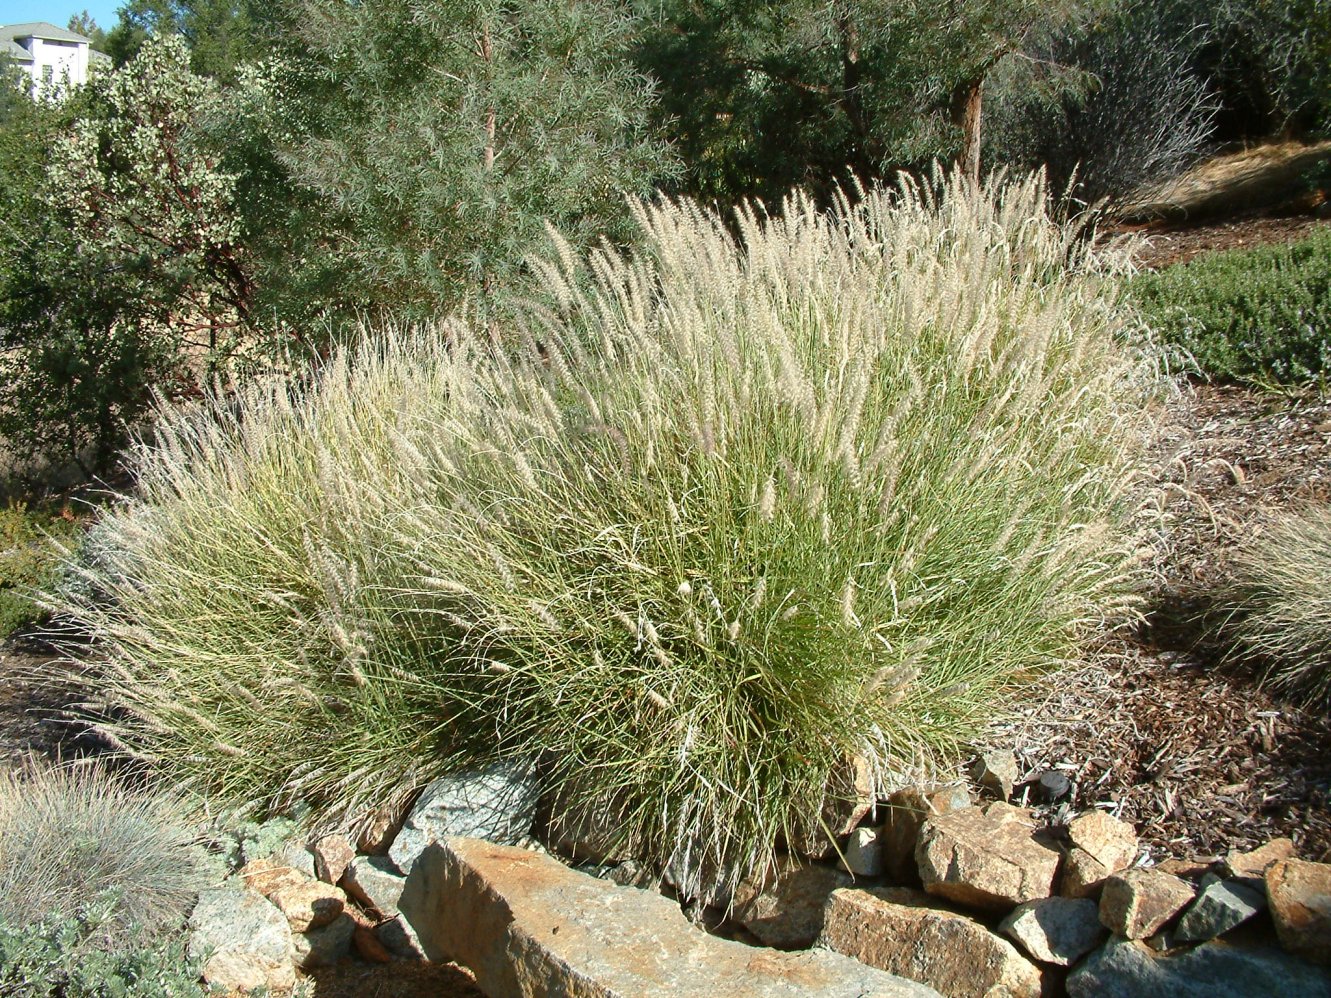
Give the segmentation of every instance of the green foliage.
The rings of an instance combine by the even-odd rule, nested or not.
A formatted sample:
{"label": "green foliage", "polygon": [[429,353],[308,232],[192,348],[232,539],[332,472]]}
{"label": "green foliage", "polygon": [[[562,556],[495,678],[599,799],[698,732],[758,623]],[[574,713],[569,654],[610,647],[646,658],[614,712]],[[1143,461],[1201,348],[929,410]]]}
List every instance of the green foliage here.
{"label": "green foliage", "polygon": [[35,766],[0,776],[0,924],[21,927],[40,920],[52,925],[74,920],[95,922],[95,930],[79,936],[80,948],[114,953],[141,946],[179,930],[200,885],[199,863],[181,797],[134,790],[102,766],[42,768]]}
{"label": "green foliage", "polygon": [[523,346],[501,358],[459,326],[380,340],[336,357],[303,392],[258,391],[168,423],[134,458],[141,491],[102,522],[100,555],[65,602],[113,664],[91,681],[123,712],[113,734],[215,798],[272,810],[300,798],[320,825],[350,820],[452,768],[506,755],[543,758],[552,800],[617,814],[629,847],[674,874],[684,893],[711,894],[728,875],[765,863],[779,836],[805,831],[847,755],[865,756],[882,791],[955,751],[1014,683],[1076,655],[1078,631],[1131,602],[1129,545],[1118,531],[1144,425],[1144,360],[1122,344],[1113,288],[1075,229],[1050,222],[1042,188],[1032,182],[979,193],[957,183],[939,193],[871,191],[830,218],[799,196],[776,218],[745,209],[733,224],[687,203],[638,208],[641,252],[598,251],[583,264],[565,241],[539,271],[553,304],[522,313]]}
{"label": "green foliage", "polygon": [[195,124],[206,109],[222,100],[215,85],[189,72],[186,49],[178,39],[168,38],[151,43],[124,69],[96,76],[80,93],[77,111],[55,129],[27,131],[37,150],[25,163],[24,184],[10,188],[17,225],[4,251],[6,295],[0,307],[0,327],[4,332],[6,379],[0,383],[0,430],[13,448],[25,454],[74,456],[91,470],[103,464],[128,425],[144,412],[153,391],[180,389],[249,337],[252,288],[250,263],[242,249],[233,176],[221,170]]}
{"label": "green foliage", "polygon": [[548,220],[581,244],[626,235],[625,195],[649,193],[653,181],[671,171],[668,150],[646,133],[645,116],[653,98],[648,82],[633,72],[624,58],[631,21],[607,0],[571,4],[558,0],[542,0],[517,7],[494,3],[377,0],[351,5],[339,0],[307,0],[293,18],[300,42],[286,56],[294,71],[290,117],[302,129],[285,159],[296,182],[313,191],[326,209],[329,229],[312,267],[339,271],[346,302],[357,311],[390,314],[402,321],[429,321],[470,297],[488,305],[493,288],[506,284],[542,238]]}
{"label": "green foliage", "polygon": [[9,503],[0,513],[0,641],[20,626],[36,621],[43,613],[34,600],[35,594],[53,588],[59,579],[61,556],[53,541],[60,541],[72,548],[79,528],[72,515],[56,515],[41,508],[31,509],[24,503]]}
{"label": "green foliage", "polygon": [[183,938],[107,950],[89,944],[98,937],[116,907],[116,898],[108,897],[95,902],[82,917],[59,920],[33,919],[30,912],[22,921],[10,922],[0,917],[0,993],[9,998],[201,998],[205,993],[199,982],[199,969],[188,957]]}
{"label": "green foliage", "polygon": [[1236,644],[1237,655],[1267,668],[1267,676],[1277,687],[1321,707],[1331,705],[1331,509],[1312,507],[1298,513],[1284,513],[1255,533],[1236,556],[1229,600],[1232,612],[1227,631]]}
{"label": "green foliage", "polygon": [[1189,352],[1201,372],[1211,377],[1263,385],[1298,385],[1323,381],[1331,370],[1331,229],[1319,229],[1314,235],[1294,243],[1215,253],[1158,272],[1140,274],[1131,281],[1130,292],[1145,320],[1162,339]]}

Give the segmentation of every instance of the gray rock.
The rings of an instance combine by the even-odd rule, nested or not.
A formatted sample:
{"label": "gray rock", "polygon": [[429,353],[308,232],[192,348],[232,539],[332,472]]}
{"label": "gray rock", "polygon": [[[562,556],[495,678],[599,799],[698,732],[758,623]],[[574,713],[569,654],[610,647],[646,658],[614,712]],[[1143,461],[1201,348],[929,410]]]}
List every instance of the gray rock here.
{"label": "gray rock", "polygon": [[1068,967],[1101,943],[1108,935],[1108,931],[1100,924],[1097,903],[1093,900],[1052,897],[1019,905],[1000,925],[998,930],[1014,940],[1035,960]]}
{"label": "gray rock", "polygon": [[1235,881],[1225,881],[1213,875],[1209,875],[1202,880],[1200,893],[1183,914],[1172,935],[1172,939],[1183,942],[1194,942],[1212,939],[1236,927],[1267,908],[1266,898],[1259,891]]}
{"label": "gray rock", "polygon": [[1256,996],[1296,996],[1300,998],[1331,998],[1331,974],[1271,947],[1238,947],[1217,940],[1173,956],[1159,956],[1141,942],[1113,938],[1106,946],[1093,952],[1071,973],[1067,981],[1068,998],[1252,998]]}
{"label": "gray rock", "polygon": [[201,963],[205,983],[228,991],[239,990],[292,988],[295,983],[295,972],[291,960],[293,940],[287,917],[274,905],[256,891],[230,884],[202,891],[189,921],[188,956]]}
{"label": "gray rock", "polygon": [[700,932],[686,920],[677,903],[654,893],[621,887],[573,871],[547,856],[477,840],[451,839],[427,847],[417,860],[403,899],[404,909],[416,878],[424,882],[422,893],[437,900],[433,908],[413,923],[430,958],[455,960],[471,968],[483,993],[514,998],[559,995],[569,998],[666,995],[692,998],[938,998],[935,991],[825,950],[790,953],[755,948]]}
{"label": "gray rock", "polygon": [[399,915],[375,927],[375,934],[381,944],[394,956],[402,960],[421,961],[426,960],[426,956],[415,931],[403,916]]}
{"label": "gray rock", "polygon": [[874,878],[880,876],[884,873],[883,842],[883,827],[866,826],[857,828],[851,832],[843,851],[845,868],[856,877]]}
{"label": "gray rock", "polygon": [[314,854],[304,845],[300,842],[295,840],[288,840],[282,844],[272,853],[270,857],[275,864],[291,867],[312,878],[316,876],[316,863]]}
{"label": "gray rock", "polygon": [[1017,762],[1012,751],[992,750],[981,754],[970,767],[970,776],[977,785],[991,794],[998,800],[1006,802],[1011,798],[1018,775]]}
{"label": "gray rock", "polygon": [[389,857],[400,872],[408,874],[417,857],[430,842],[453,836],[488,840],[502,844],[515,844],[528,835],[534,820],[539,792],[534,766],[520,761],[503,761],[478,770],[457,773],[438,779],[426,788],[408,815],[389,849]]}
{"label": "gray rock", "polygon": [[344,890],[362,904],[377,911],[385,917],[391,917],[397,913],[399,900],[406,884],[406,878],[399,873],[389,858],[380,856],[357,856],[351,861],[341,880]]}
{"label": "gray rock", "polygon": [[305,970],[334,965],[349,953],[351,941],[356,927],[355,919],[344,913],[328,925],[301,933],[293,933],[292,957],[296,965]]}

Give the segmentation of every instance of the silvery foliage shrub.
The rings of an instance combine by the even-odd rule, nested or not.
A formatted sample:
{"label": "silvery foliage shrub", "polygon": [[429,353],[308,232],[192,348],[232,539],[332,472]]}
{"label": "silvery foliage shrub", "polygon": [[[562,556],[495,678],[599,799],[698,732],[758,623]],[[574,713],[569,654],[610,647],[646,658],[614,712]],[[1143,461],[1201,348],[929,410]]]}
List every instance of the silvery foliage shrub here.
{"label": "silvery foliage shrub", "polygon": [[1236,556],[1229,600],[1229,636],[1234,640],[1236,655],[1254,662],[1266,669],[1267,677],[1277,689],[1322,707],[1331,703],[1331,508],[1312,506],[1302,510],[1280,514],[1254,534]]}
{"label": "silvery foliage shrub", "polygon": [[0,923],[16,927],[44,920],[51,925],[71,921],[96,927],[81,934],[79,946],[110,951],[131,949],[178,931],[201,883],[200,860],[181,798],[132,788],[103,765],[44,767],[35,764],[0,775]]}
{"label": "silvery foliage shrub", "polygon": [[1207,40],[1204,24],[1185,31],[1155,4],[1134,1],[1091,23],[1074,23],[1068,30],[1044,37],[1025,58],[1004,62],[995,77],[990,153],[992,163],[1020,169],[1046,168],[1051,188],[1068,192],[1083,203],[1123,202],[1145,185],[1174,176],[1192,164],[1206,150],[1217,106],[1205,82],[1194,72],[1194,54]]}
{"label": "silvery foliage shrub", "polygon": [[538,269],[548,299],[529,307],[505,351],[456,324],[432,333],[386,333],[334,358],[308,388],[259,390],[190,414],[168,416],[156,443],[134,454],[140,492],[109,515],[101,567],[84,570],[109,601],[68,599],[62,609],[94,633],[109,665],[91,680],[121,714],[111,734],[199,790],[264,811],[303,799],[317,825],[352,822],[447,770],[505,756],[540,759],[556,819],[607,814],[625,849],[671,872],[684,894],[709,896],[770,857],[777,841],[814,832],[826,794],[857,756],[881,792],[952,756],[1014,685],[1076,656],[1080,636],[1133,605],[1134,546],[1124,528],[1153,366],[1127,339],[1111,280],[1076,226],[1051,222],[1042,185],[1032,179],[977,191],[964,183],[867,191],[828,214],[797,194],[771,215],[751,206],[728,221],[688,202],[637,206],[641,248],[579,256],[561,241]]}

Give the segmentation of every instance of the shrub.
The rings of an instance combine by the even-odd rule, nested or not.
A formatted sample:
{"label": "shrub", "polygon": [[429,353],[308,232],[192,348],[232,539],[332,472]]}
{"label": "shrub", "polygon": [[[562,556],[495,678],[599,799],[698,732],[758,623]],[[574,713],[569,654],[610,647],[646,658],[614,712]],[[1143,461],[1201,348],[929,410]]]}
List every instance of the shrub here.
{"label": "shrub", "polygon": [[180,798],[135,791],[101,765],[77,767],[29,768],[0,776],[0,923],[15,927],[45,920],[49,927],[75,920],[84,926],[79,945],[114,953],[142,946],[178,930],[199,886],[198,862]]}
{"label": "shrub", "polygon": [[0,641],[10,635],[14,630],[39,618],[42,612],[34,597],[39,590],[50,588],[59,580],[60,554],[52,539],[57,539],[69,544],[74,542],[78,528],[74,520],[63,515],[51,515],[41,508],[30,508],[26,503],[10,503],[0,511]]}
{"label": "shrub", "polygon": [[1281,515],[1243,547],[1236,556],[1230,606],[1229,629],[1239,657],[1264,665],[1274,686],[1322,705],[1331,703],[1331,508],[1313,507],[1299,513]]}
{"label": "shrub", "polygon": [[960,745],[1010,686],[1075,654],[1078,632],[1131,603],[1128,547],[1117,530],[1143,427],[1144,358],[1122,342],[1113,291],[1073,226],[1053,225],[1036,181],[977,192],[956,182],[939,192],[874,190],[830,216],[795,196],[776,217],[744,209],[731,236],[723,219],[685,202],[636,209],[645,244],[635,256],[603,250],[581,264],[566,247],[540,266],[552,305],[527,310],[521,348],[497,358],[459,328],[431,336],[389,336],[333,361],[306,393],[256,393],[166,425],[157,445],[136,451],[141,493],[105,520],[102,562],[83,573],[105,601],[75,594],[62,605],[94,633],[114,665],[99,679],[129,716],[114,733],[196,787],[264,808],[302,797],[318,821],[344,820],[449,768],[502,755],[541,758],[552,799],[611,811],[637,854],[674,871],[684,893],[709,894],[816,816],[831,774],[851,754],[868,758],[880,789]]}
{"label": "shrub", "polygon": [[1131,283],[1131,294],[1147,323],[1156,330],[1160,338],[1190,352],[1200,372],[1216,378],[1260,384],[1297,385],[1324,379],[1331,364],[1331,229],[1320,229],[1312,236],[1291,244],[1220,252],[1157,272],[1140,274]]}
{"label": "shrub", "polygon": [[9,998],[193,998],[205,994],[199,983],[200,972],[186,954],[183,938],[170,939],[141,949],[107,950],[88,946],[88,939],[98,937],[107,918],[114,920],[115,898],[97,902],[83,918],[10,924],[0,919],[0,993]]}

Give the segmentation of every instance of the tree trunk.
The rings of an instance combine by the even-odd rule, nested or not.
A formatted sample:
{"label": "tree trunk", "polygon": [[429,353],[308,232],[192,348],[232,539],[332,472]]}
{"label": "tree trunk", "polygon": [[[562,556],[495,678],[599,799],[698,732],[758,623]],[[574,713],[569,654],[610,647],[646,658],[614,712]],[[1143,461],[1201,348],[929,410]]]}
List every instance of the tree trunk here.
{"label": "tree trunk", "polygon": [[962,129],[963,141],[956,162],[963,174],[973,183],[978,185],[980,177],[981,113],[984,77],[981,76],[961,82],[953,91],[951,101],[951,117],[953,124]]}
{"label": "tree trunk", "polygon": [[[495,144],[496,140],[496,111],[492,104],[486,111],[484,127],[486,136],[486,142],[483,152],[483,167],[488,171],[493,169],[496,156]],[[489,26],[483,28],[480,40],[480,52],[482,60],[489,66],[493,63],[492,44]]]}
{"label": "tree trunk", "polygon": [[841,43],[842,81],[842,105],[851,129],[852,139],[850,154],[850,166],[861,180],[867,180],[869,173],[869,165],[866,161],[867,138],[860,87],[861,80],[860,47],[858,29],[848,5],[838,14],[837,25]]}

